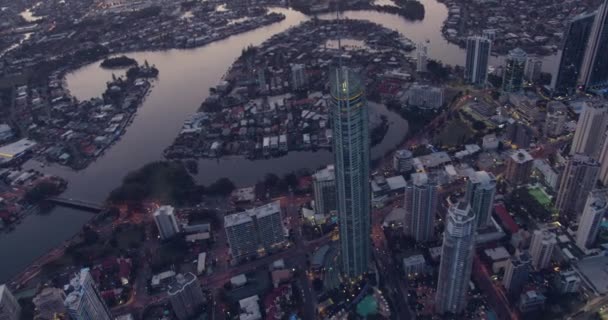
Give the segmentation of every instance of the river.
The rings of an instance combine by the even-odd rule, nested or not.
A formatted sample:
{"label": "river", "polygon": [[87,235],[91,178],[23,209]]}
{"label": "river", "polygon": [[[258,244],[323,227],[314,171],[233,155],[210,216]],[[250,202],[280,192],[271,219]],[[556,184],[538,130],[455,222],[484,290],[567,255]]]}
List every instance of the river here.
{"label": "river", "polygon": [[[145,60],[158,67],[160,74],[151,92],[138,112],[134,121],[122,138],[86,169],[77,172],[54,164],[43,169],[46,173],[59,175],[67,179],[70,185],[63,196],[101,203],[128,172],[136,169],[149,162],[161,159],[164,148],[171,144],[179,131],[184,120],[193,113],[207,96],[209,88],[215,86],[243,48],[249,45],[258,45],[271,36],[309,19],[306,15],[289,9],[274,9],[285,14],[287,18],[280,22],[225,39],[200,48],[184,50],[133,52],[127,54],[141,62]],[[90,217],[89,213],[57,207],[48,215],[29,215],[12,233],[0,234],[0,284],[36,258],[76,233]],[[291,152],[287,156],[265,160],[252,161],[237,157],[219,160],[199,160],[199,174],[195,177],[199,183],[208,184],[222,177],[228,177],[240,185],[253,184],[267,173],[283,174],[302,168],[315,169],[332,161],[331,153],[327,151],[312,152]],[[447,8],[434,0],[421,0],[427,10],[424,21],[410,22],[392,14],[363,11],[348,11],[343,14],[348,18],[369,20],[398,31],[415,42],[429,41],[429,56],[448,64],[461,65],[464,61],[464,50],[443,40],[440,27],[447,16]],[[98,60],[67,75],[68,86],[72,94],[81,100],[100,95],[113,71],[101,69]],[[403,139],[407,131],[406,122],[383,106],[372,105],[373,112],[385,115],[389,118],[390,128],[382,143],[372,149],[372,156],[377,157],[391,149]],[[543,68],[549,72],[555,65],[555,55],[547,58]],[[325,19],[334,19],[334,14],[325,14],[318,17]],[[492,64],[501,64],[501,58],[492,58]],[[28,166],[40,169],[36,163],[29,162]]]}

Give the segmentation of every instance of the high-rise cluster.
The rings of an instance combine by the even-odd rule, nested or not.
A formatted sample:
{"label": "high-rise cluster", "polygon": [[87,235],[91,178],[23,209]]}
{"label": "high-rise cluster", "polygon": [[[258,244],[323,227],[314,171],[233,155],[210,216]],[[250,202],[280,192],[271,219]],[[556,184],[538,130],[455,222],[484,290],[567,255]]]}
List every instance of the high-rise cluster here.
{"label": "high-rise cluster", "polygon": [[604,0],[602,4],[596,12],[577,16],[570,22],[567,29],[557,76],[555,84],[555,90],[561,94],[568,94],[574,92],[577,86],[581,88],[591,90],[599,88],[605,88],[608,84],[608,56],[604,53],[608,52],[608,0]]}

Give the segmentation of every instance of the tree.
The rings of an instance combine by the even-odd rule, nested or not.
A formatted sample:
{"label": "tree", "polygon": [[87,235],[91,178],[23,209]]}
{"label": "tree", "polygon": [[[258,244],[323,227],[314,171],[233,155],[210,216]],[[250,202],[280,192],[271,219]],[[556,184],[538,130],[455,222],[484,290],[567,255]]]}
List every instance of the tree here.
{"label": "tree", "polygon": [[229,179],[224,177],[219,179],[208,187],[206,188],[206,192],[209,194],[222,195],[228,195],[236,188],[233,182]]}
{"label": "tree", "polygon": [[61,192],[61,187],[57,184],[50,181],[43,181],[31,189],[27,191],[24,198],[27,202],[31,203],[35,203],[45,199],[49,197],[57,195]]}
{"label": "tree", "polygon": [[277,185],[279,181],[279,177],[275,174],[271,173],[267,173],[269,174],[266,174],[264,182],[265,186],[270,189],[273,188]]}

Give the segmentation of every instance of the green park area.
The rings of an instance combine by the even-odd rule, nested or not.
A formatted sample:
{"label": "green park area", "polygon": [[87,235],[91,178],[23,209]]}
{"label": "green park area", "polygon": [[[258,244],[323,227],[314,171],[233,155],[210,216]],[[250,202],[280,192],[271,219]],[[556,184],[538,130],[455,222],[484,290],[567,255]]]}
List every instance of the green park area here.
{"label": "green park area", "polygon": [[434,143],[445,147],[462,145],[473,135],[472,131],[466,123],[459,119],[455,119],[447,123],[436,137],[434,140]]}
{"label": "green park area", "polygon": [[548,196],[544,191],[537,187],[532,187],[528,189],[528,193],[540,204],[546,207],[547,208],[549,208],[551,204],[551,200]]}

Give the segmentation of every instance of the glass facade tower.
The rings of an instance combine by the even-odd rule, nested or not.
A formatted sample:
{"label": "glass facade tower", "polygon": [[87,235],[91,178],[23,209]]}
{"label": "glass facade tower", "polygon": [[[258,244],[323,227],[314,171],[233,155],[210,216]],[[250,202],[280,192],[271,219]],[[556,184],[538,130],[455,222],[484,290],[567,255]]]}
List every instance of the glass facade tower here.
{"label": "glass facade tower", "polygon": [[364,86],[359,76],[349,68],[341,66],[332,70],[330,76],[331,98],[329,99],[333,132],[333,143],[335,163],[335,176],[337,195],[337,206],[339,221],[341,256],[343,274],[350,278],[358,277],[368,271],[370,260],[370,226],[371,214],[369,173],[370,167],[370,149],[368,112],[364,95]]}

